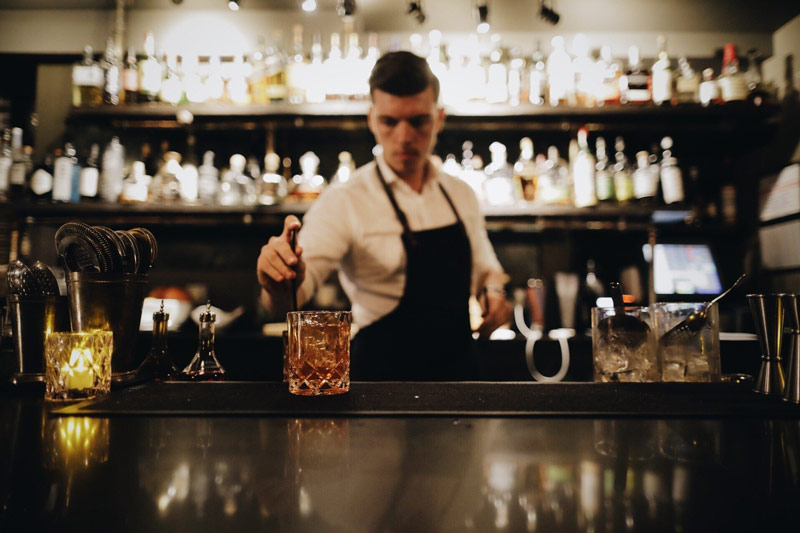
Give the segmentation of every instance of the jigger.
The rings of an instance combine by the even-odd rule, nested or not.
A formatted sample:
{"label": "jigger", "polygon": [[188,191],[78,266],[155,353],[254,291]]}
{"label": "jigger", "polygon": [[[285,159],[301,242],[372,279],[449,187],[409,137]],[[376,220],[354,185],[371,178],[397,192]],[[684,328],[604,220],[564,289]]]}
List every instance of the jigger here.
{"label": "jigger", "polygon": [[759,393],[777,395],[782,395],[785,387],[785,377],[781,363],[781,352],[784,316],[783,294],[748,294],[747,297],[755,325],[756,332],[761,346],[761,365],[754,390]]}
{"label": "jigger", "polygon": [[800,300],[800,294],[785,294],[783,297],[783,303],[785,310],[787,325],[792,339],[789,354],[789,360],[786,385],[784,393],[784,400],[794,403],[800,403],[800,313],[798,308],[798,304]]}

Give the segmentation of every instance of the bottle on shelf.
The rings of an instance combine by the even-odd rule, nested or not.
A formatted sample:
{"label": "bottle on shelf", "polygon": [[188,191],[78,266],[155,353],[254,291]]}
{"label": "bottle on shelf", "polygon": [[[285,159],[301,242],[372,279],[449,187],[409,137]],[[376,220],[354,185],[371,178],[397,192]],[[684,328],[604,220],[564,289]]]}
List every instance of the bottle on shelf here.
{"label": "bottle on shelf", "polygon": [[84,49],[83,57],[82,61],[74,65],[72,69],[73,96],[72,101],[74,107],[97,105],[101,104],[103,100],[103,70],[93,58],[93,51],[92,47],[87,45]]}
{"label": "bottle on shelf", "polygon": [[121,80],[120,103],[133,104],[139,102],[139,77],[137,61],[135,49],[132,46],[127,53],[125,64],[122,71]]}
{"label": "bottle on shelf", "polygon": [[172,203],[176,201],[180,198],[181,188],[181,156],[178,152],[170,151],[164,155],[164,161],[159,170],[153,178],[149,188],[148,198],[150,202],[157,203]]}
{"label": "bottle on shelf", "polygon": [[544,54],[541,49],[540,42],[537,40],[537,48],[532,57],[532,63],[530,67],[529,82],[528,86],[529,92],[529,102],[536,105],[543,105],[547,99],[547,75],[546,66],[544,58]]}
{"label": "bottle on shelf", "polygon": [[672,138],[667,136],[661,139],[660,145],[663,151],[660,169],[660,176],[662,195],[665,204],[680,204],[684,202],[684,189],[682,173],[677,160],[672,153],[673,142]]}
{"label": "bottle on shelf", "polygon": [[281,102],[286,100],[288,95],[287,82],[287,66],[288,60],[283,43],[283,35],[281,31],[277,31],[272,34],[272,38],[267,42],[267,46],[265,50],[265,55],[266,95],[269,102]]}
{"label": "bottle on shelf", "polygon": [[86,163],[81,170],[79,178],[79,192],[81,201],[97,199],[99,180],[99,172],[98,165],[100,154],[99,145],[95,143],[91,147]]}
{"label": "bottle on shelf", "polygon": [[244,171],[246,164],[246,158],[240,154],[235,154],[230,157],[228,171],[223,173],[219,188],[218,201],[220,205],[227,206],[242,205],[243,201],[244,192],[241,187],[242,180],[239,176],[244,176]]}
{"label": "bottle on shelf", "polygon": [[201,203],[208,205],[217,203],[217,197],[219,189],[219,171],[214,165],[214,159],[215,155],[213,151],[205,151],[203,158],[203,163],[198,169],[198,198]]}
{"label": "bottle on shelf", "polygon": [[626,203],[632,200],[634,195],[634,190],[633,181],[629,167],[627,158],[624,153],[625,147],[624,141],[622,137],[617,137],[615,141],[615,151],[614,182],[615,198],[618,203]]}
{"label": "bottle on shelf", "polygon": [[66,143],[63,152],[54,159],[52,202],[66,203],[71,201],[72,197],[74,170],[77,160],[75,156],[75,147],[70,143]]}
{"label": "bottle on shelf", "polygon": [[704,106],[722,103],[718,81],[714,77],[713,69],[709,68],[703,69],[703,81],[700,83],[698,93],[700,103]]}
{"label": "bottle on shelf", "polygon": [[652,206],[656,199],[658,182],[650,168],[649,155],[647,151],[639,151],[636,155],[637,168],[632,175],[634,195],[636,202],[642,205]]}
{"label": "bottle on shelf", "polygon": [[764,85],[761,73],[761,67],[758,55],[758,50],[754,48],[748,51],[748,68],[745,75],[748,93],[748,102],[755,106],[760,106],[768,103],[771,99],[770,93]]}
{"label": "bottle on shelf", "polygon": [[101,199],[107,202],[117,202],[122,190],[124,157],[124,148],[118,137],[114,136],[103,154],[101,177],[99,187],[99,194]]}
{"label": "bottle on shelf", "polygon": [[205,80],[205,92],[207,97],[207,101],[212,102],[222,102],[225,98],[225,83],[222,76],[222,69],[221,60],[218,55],[212,55],[209,60],[208,70],[208,74]]}
{"label": "bottle on shelf", "polygon": [[199,192],[199,171],[197,165],[197,159],[195,146],[196,140],[193,134],[187,135],[187,147],[181,164],[180,183],[180,197],[183,202],[191,204],[198,202]]}
{"label": "bottle on shelf", "polygon": [[323,57],[323,51],[321,41],[321,34],[315,33],[313,37],[311,52],[311,61],[307,69],[306,101],[310,103],[320,103],[325,101],[326,96],[324,84],[318,81],[325,79],[326,69]]}
{"label": "bottle on shelf", "polygon": [[605,45],[601,47],[600,54],[596,67],[598,74],[601,78],[596,99],[598,105],[615,105],[620,103],[620,85],[621,69],[619,64],[613,59],[610,45]]}
{"label": "bottle on shelf", "polygon": [[328,56],[323,63],[323,68],[325,84],[327,86],[325,90],[326,100],[341,100],[346,98],[345,91],[346,80],[342,78],[341,74],[344,70],[344,63],[340,40],[340,34],[334,31],[331,35],[330,48]]}
{"label": "bottle on shelf", "polygon": [[473,151],[473,143],[467,140],[462,145],[462,156],[461,169],[459,177],[471,187],[477,198],[480,203],[485,203],[485,193],[483,185],[487,175],[483,172],[482,165],[477,163],[477,159]]}
{"label": "bottle on shelf", "polygon": [[[226,84],[226,91],[228,99],[233,103],[239,105],[245,105],[251,102],[249,86],[246,77],[246,68],[242,54],[236,54],[234,58],[233,64],[231,68],[231,75]],[[271,95],[271,82],[268,85],[268,95]],[[282,90],[285,91],[285,83]]]}
{"label": "bottle on shelf", "polygon": [[343,184],[348,182],[355,170],[355,165],[351,153],[347,151],[343,151],[338,154],[338,164],[337,169],[330,181],[333,184]]}
{"label": "bottle on shelf", "polygon": [[735,102],[747,101],[747,87],[744,74],[740,70],[736,47],[734,43],[728,43],[724,46],[722,69],[718,80],[722,101],[726,103]]}
{"label": "bottle on shelf", "polygon": [[323,177],[317,173],[319,162],[319,158],[313,152],[308,151],[299,158],[299,162],[301,170],[301,174],[293,176],[290,187],[289,195],[296,200],[305,201],[312,201],[317,198],[324,188],[326,183]]}
{"label": "bottle on shelf", "polygon": [[685,56],[681,56],[678,60],[679,68],[680,72],[677,76],[675,84],[675,98],[677,103],[695,103],[699,102],[700,74],[691,68],[690,64]]}
{"label": "bottle on shelf", "polygon": [[26,195],[28,169],[31,164],[31,157],[25,150],[23,146],[23,130],[20,128],[13,128],[11,134],[11,163],[9,171],[8,188],[8,199],[23,199]]}
{"label": "bottle on shelf", "polygon": [[590,52],[588,39],[585,34],[579,33],[574,36],[572,49],[573,53],[572,68],[574,75],[576,101],[577,105],[587,107],[594,107],[596,104],[596,97],[601,81],[596,68],[595,62],[590,59]]}
{"label": "bottle on shelf", "polygon": [[652,67],[652,99],[655,105],[671,105],[673,96],[673,74],[671,68],[671,62],[666,49],[666,37],[660,34],[657,39],[657,43],[658,53],[657,58]]}
{"label": "bottle on shelf", "polygon": [[361,56],[362,51],[359,45],[358,33],[353,32],[348,35],[348,44],[347,51],[344,57],[343,62],[344,71],[339,75],[343,77],[343,88],[342,90],[344,99],[349,100],[360,100],[363,95],[363,90],[362,81],[364,78],[364,72],[362,66],[363,62]]}
{"label": "bottle on shelf", "polygon": [[589,150],[588,137],[588,131],[584,126],[578,130],[577,139],[578,151],[572,163],[573,179],[574,192],[573,190],[574,204],[577,207],[588,207],[597,205],[596,184],[595,180],[596,162],[594,157]]}
{"label": "bottle on shelf", "polygon": [[304,102],[306,98],[306,87],[308,83],[308,63],[303,45],[303,39],[302,26],[298,24],[293,26],[292,52],[289,56],[286,71],[288,99],[291,104],[299,104]]}
{"label": "bottle on shelf", "polygon": [[150,190],[153,180],[151,176],[147,175],[144,162],[140,161],[134,161],[131,167],[131,173],[129,177],[124,180],[122,190],[118,201],[123,204],[141,204],[155,200],[150,198]]}
{"label": "bottle on shelf", "polygon": [[277,205],[282,203],[286,199],[288,185],[284,177],[279,173],[281,162],[280,157],[275,152],[269,152],[265,155],[264,162],[264,172],[259,181],[258,202],[261,205]]}
{"label": "bottle on shelf", "polygon": [[523,101],[527,102],[529,99],[529,94],[528,81],[525,75],[525,61],[520,55],[519,49],[512,49],[508,70],[508,79],[507,83],[508,89],[508,101],[510,105],[517,106]]}
{"label": "bottle on shelf", "polygon": [[506,61],[499,34],[492,34],[492,49],[489,56],[490,62],[487,69],[486,96],[485,98],[487,103],[491,104],[508,102],[508,75]]}
{"label": "bottle on shelf", "polygon": [[523,137],[520,141],[520,155],[513,167],[513,176],[517,199],[526,202],[534,202],[536,199],[536,191],[539,171],[535,162],[533,141],[528,137]]}
{"label": "bottle on shelf", "polygon": [[4,201],[7,200],[9,189],[9,185],[10,171],[12,163],[12,134],[10,129],[6,128],[0,141],[0,201]]}
{"label": "bottle on shelf", "polygon": [[256,104],[265,104],[269,102],[269,98],[267,92],[268,83],[266,69],[266,45],[264,36],[257,37],[257,44],[255,49],[252,53],[250,59],[252,70],[248,77],[250,88],[252,102]]}
{"label": "bottle on shelf", "polygon": [[628,68],[624,75],[620,77],[620,88],[621,102],[624,104],[646,104],[652,101],[650,86],[650,73],[648,69],[642,67],[638,47],[634,45],[629,47],[629,63]]}
{"label": "bottle on shelf", "polygon": [[547,73],[549,84],[548,101],[551,106],[566,105],[575,105],[574,76],[571,58],[565,48],[565,42],[562,36],[558,35],[553,38],[551,42],[553,50],[547,60]]}
{"label": "bottle on shelf", "polygon": [[252,206],[258,204],[258,200],[261,177],[262,175],[259,166],[257,158],[251,155],[247,158],[246,165],[246,170],[240,177],[240,184],[243,192],[242,205]]}
{"label": "bottle on shelf", "polygon": [[184,96],[184,91],[183,84],[180,77],[178,69],[178,61],[177,54],[168,54],[166,62],[165,76],[162,82],[159,97],[161,101],[174,105],[180,104]]}
{"label": "bottle on shelf", "polygon": [[569,170],[559,155],[558,149],[554,146],[549,146],[547,154],[547,158],[544,164],[544,168],[539,177],[538,184],[537,197],[543,204],[568,205],[570,198]]}
{"label": "bottle on shelf", "polygon": [[184,368],[183,373],[188,379],[195,381],[218,381],[224,378],[225,370],[220,364],[215,353],[215,325],[216,315],[212,312],[209,300],[206,310],[200,315],[199,322],[199,346],[193,358],[188,365]]}
{"label": "bottle on shelf", "polygon": [[513,169],[507,160],[507,150],[504,144],[497,142],[492,142],[489,147],[491,158],[490,164],[486,166],[485,172],[486,178],[483,183],[484,197],[488,205],[513,205],[516,203],[515,199],[513,179]]}
{"label": "bottle on shelf", "polygon": [[146,34],[144,43],[145,53],[145,58],[139,63],[139,91],[140,99],[145,102],[154,102],[158,101],[163,77],[163,65],[157,57],[155,53],[155,42],[153,33],[148,31]]}
{"label": "bottle on shelf", "polygon": [[614,175],[613,168],[610,168],[605,139],[599,136],[596,141],[596,159],[597,159],[595,175],[595,190],[598,201],[602,203],[615,202]]}
{"label": "bottle on shelf", "polygon": [[200,75],[198,59],[197,55],[193,54],[186,54],[182,59],[181,65],[183,69],[183,88],[186,100],[190,103],[196,104],[206,102],[208,98],[207,88]]}
{"label": "bottle on shelf", "polygon": [[41,203],[45,203],[51,201],[53,186],[53,167],[54,155],[48,153],[40,164],[35,168],[30,177],[29,184],[29,189],[32,201]]}
{"label": "bottle on shelf", "polygon": [[113,38],[108,38],[101,66],[103,73],[103,103],[109,105],[118,105],[120,102],[120,95],[122,91],[121,84],[121,77],[122,69],[119,60],[116,55]]}

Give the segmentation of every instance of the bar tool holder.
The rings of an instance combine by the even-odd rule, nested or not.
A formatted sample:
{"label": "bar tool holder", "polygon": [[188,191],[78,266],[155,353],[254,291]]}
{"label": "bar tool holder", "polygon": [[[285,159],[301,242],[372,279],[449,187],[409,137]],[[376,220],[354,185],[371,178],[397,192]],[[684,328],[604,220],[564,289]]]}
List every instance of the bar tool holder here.
{"label": "bar tool holder", "polygon": [[789,354],[789,361],[784,394],[784,400],[795,404],[800,403],[800,312],[799,308],[800,294],[784,294],[783,301],[788,329],[791,338]]}
{"label": "bar tool holder", "polygon": [[784,303],[782,294],[748,294],[747,298],[752,313],[756,331],[761,348],[761,365],[754,390],[759,393],[771,395],[783,395],[785,387],[785,375],[781,363],[781,355],[784,315]]}

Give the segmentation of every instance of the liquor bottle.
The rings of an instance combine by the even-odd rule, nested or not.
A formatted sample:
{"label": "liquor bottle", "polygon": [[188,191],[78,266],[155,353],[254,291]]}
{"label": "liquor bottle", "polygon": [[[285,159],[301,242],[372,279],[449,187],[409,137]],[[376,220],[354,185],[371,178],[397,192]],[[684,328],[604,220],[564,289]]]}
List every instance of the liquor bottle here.
{"label": "liquor bottle", "polygon": [[653,173],[649,167],[649,155],[647,151],[640,151],[636,153],[637,168],[632,175],[633,183],[634,197],[637,203],[650,206],[654,204],[656,199],[658,182],[654,178]]}
{"label": "liquor bottle", "polygon": [[84,49],[84,54],[81,62],[74,65],[72,69],[73,97],[72,104],[76,107],[83,106],[98,105],[102,103],[103,99],[103,72],[99,65],[93,60],[93,51],[91,47],[87,45]]}
{"label": "liquor bottle", "polygon": [[153,178],[150,184],[148,197],[149,201],[157,203],[173,203],[180,198],[181,186],[181,156],[178,152],[170,151],[164,155],[164,161],[159,170]]}
{"label": "liquor bottle", "polygon": [[596,184],[595,180],[596,162],[589,150],[588,139],[588,131],[584,126],[578,130],[577,139],[578,151],[572,164],[573,170],[574,202],[576,207],[587,207],[596,205],[598,201],[596,194]]}
{"label": "liquor bottle", "polygon": [[54,202],[66,203],[71,201],[73,185],[74,167],[77,161],[74,146],[70,143],[66,143],[63,151],[61,155],[56,157],[54,161],[52,200]]}
{"label": "liquor bottle", "polygon": [[517,199],[526,202],[532,202],[536,200],[536,190],[538,178],[538,171],[534,157],[534,148],[533,141],[528,137],[523,137],[520,141],[520,155],[513,167],[513,176]]}
{"label": "liquor bottle", "polygon": [[288,95],[287,82],[287,58],[283,43],[282,32],[276,31],[268,43],[265,52],[265,64],[267,83],[267,97],[270,102],[278,102],[285,101]]}
{"label": "liquor bottle", "polygon": [[[366,54],[363,61],[362,98],[369,99],[369,85],[368,80],[374,66],[380,56],[380,50],[378,46],[378,34],[374,32],[368,33],[368,46]],[[452,93],[452,81],[450,87],[446,94]],[[452,79],[451,75],[449,78]]]}
{"label": "liquor bottle", "polygon": [[464,71],[464,86],[467,92],[466,97],[466,101],[485,102],[486,96],[486,87],[487,81],[486,70],[483,66],[481,58],[481,49],[477,35],[472,34],[469,39],[468,48],[466,54],[466,65]]}
{"label": "liquor bottle", "polygon": [[532,64],[530,68],[529,83],[529,102],[536,105],[541,105],[545,103],[547,96],[547,78],[546,67],[543,53],[537,41],[537,50],[533,53],[532,60]]}
{"label": "liquor bottle", "polygon": [[700,103],[705,106],[722,103],[720,95],[720,87],[717,80],[714,78],[713,69],[709,68],[703,69],[703,80],[700,84],[698,93]]}
{"label": "liquor bottle", "polygon": [[333,184],[342,184],[347,183],[355,170],[355,165],[351,153],[346,151],[343,151],[338,154],[338,164],[337,169],[330,181]]}
{"label": "liquor bottle", "polygon": [[638,47],[634,45],[629,48],[629,65],[627,71],[620,79],[620,88],[621,102],[624,104],[645,104],[651,102],[650,79],[650,72],[641,66],[639,51]]}
{"label": "liquor bottle", "polygon": [[673,74],[671,68],[670,59],[666,49],[666,39],[663,35],[659,35],[657,39],[658,54],[657,58],[652,67],[652,96],[653,102],[657,105],[670,105],[673,95]]}
{"label": "liquor bottle", "polygon": [[132,46],[128,51],[124,68],[122,72],[122,90],[120,94],[120,103],[133,104],[138,103],[139,95],[139,77],[137,61],[135,50]]}
{"label": "liquor bottle", "polygon": [[485,170],[486,178],[483,184],[484,192],[484,196],[488,205],[513,205],[515,201],[513,178],[513,169],[507,160],[507,150],[504,144],[497,142],[492,142],[489,147],[491,155],[491,163],[487,165]]}
{"label": "liquor bottle", "polygon": [[2,139],[0,142],[0,201],[4,201],[7,200],[9,185],[10,170],[12,163],[12,154],[11,143],[12,135],[10,129],[5,129]]}
{"label": "liquor bottle", "polygon": [[326,97],[325,90],[325,85],[326,81],[325,74],[325,67],[323,59],[323,53],[321,41],[321,35],[318,33],[314,33],[311,52],[311,60],[307,70],[306,101],[310,103],[319,103],[324,102]]}
{"label": "liquor bottle", "polygon": [[528,81],[525,77],[525,63],[523,58],[519,56],[519,50],[515,49],[511,51],[511,59],[509,63],[507,84],[508,90],[508,101],[510,105],[517,106],[522,101],[529,101]]}
{"label": "liquor bottle", "polygon": [[684,188],[682,174],[677,159],[673,156],[672,151],[673,141],[671,137],[664,137],[660,144],[663,151],[660,172],[660,179],[663,199],[666,204],[683,203],[684,199]]}
{"label": "liquor bottle", "polygon": [[169,321],[169,314],[164,312],[164,303],[162,299],[160,310],[153,313],[153,328],[151,346],[148,355],[136,371],[137,376],[145,378],[152,379],[157,382],[164,381],[173,381],[179,378],[179,373],[169,355],[167,341],[167,337]]}
{"label": "liquor bottle", "polygon": [[176,105],[180,103],[184,96],[184,92],[183,85],[181,81],[178,69],[178,59],[176,54],[168,54],[166,62],[165,76],[162,81],[159,96],[160,100],[169,104]]}
{"label": "liquor bottle", "polygon": [[473,150],[473,143],[470,141],[465,141],[462,145],[462,154],[461,169],[459,177],[472,188],[479,202],[483,204],[485,200],[483,184],[486,179],[486,175],[481,168],[478,168]]}
{"label": "liquor bottle", "polygon": [[289,102],[295,104],[303,103],[306,98],[307,72],[309,63],[307,62],[303,45],[303,41],[302,26],[298,24],[293,26],[293,42],[291,54],[289,55],[286,70],[288,98]]}
{"label": "liquor bottle", "polygon": [[256,104],[265,104],[269,102],[267,91],[267,83],[265,55],[266,50],[265,37],[260,35],[257,39],[257,44],[255,49],[252,53],[250,59],[252,70],[248,77],[250,88],[252,102]]}
{"label": "liquor bottle", "polygon": [[295,175],[292,179],[291,191],[290,194],[296,199],[304,201],[311,201],[317,198],[324,188],[326,183],[323,177],[317,173],[319,163],[319,159],[314,153],[309,151],[303,154],[299,159],[301,174]]}
{"label": "liquor bottle", "polygon": [[218,381],[223,379],[225,372],[224,368],[220,364],[215,353],[215,325],[216,315],[212,312],[209,300],[206,310],[199,316],[199,346],[193,358],[188,365],[184,368],[183,373],[188,379],[195,381]]}
{"label": "liquor bottle", "polygon": [[246,161],[246,170],[238,177],[242,194],[242,205],[253,206],[258,204],[258,195],[259,183],[261,179],[261,173],[259,167],[258,160],[253,156],[249,156]]}
{"label": "liquor bottle", "polygon": [[757,48],[748,50],[748,68],[745,74],[748,92],[748,100],[752,105],[759,106],[766,104],[770,101],[770,95],[763,84],[763,79],[761,73],[761,67],[759,61]]}
{"label": "liquor bottle", "polygon": [[677,77],[676,82],[676,99],[677,103],[695,103],[699,102],[700,74],[692,69],[685,56],[680,56],[678,61],[680,72]]}
{"label": "liquor bottle", "polygon": [[193,54],[186,54],[182,59],[181,65],[183,69],[183,88],[186,100],[191,103],[205,103],[208,99],[208,93],[207,88],[200,75],[199,68],[199,63],[197,55]]}
{"label": "liquor bottle", "polygon": [[79,189],[81,200],[93,200],[97,199],[98,192],[99,178],[98,161],[99,163],[99,145],[95,143],[91,146],[89,155],[86,164],[81,170],[79,181]]}
{"label": "liquor bottle", "polygon": [[572,69],[574,74],[575,82],[576,103],[580,106],[589,107],[594,107],[596,103],[597,88],[600,83],[594,63],[589,56],[589,45],[587,37],[581,33],[577,33],[573,40],[572,52],[574,57],[572,61]]}
{"label": "liquor bottle", "polygon": [[222,76],[222,67],[220,57],[217,55],[212,55],[209,60],[208,75],[206,78],[205,83],[207,101],[214,102],[219,102],[225,100],[225,83]]}
{"label": "liquor bottle", "polygon": [[155,44],[154,37],[152,32],[146,32],[144,45],[146,57],[139,63],[139,91],[140,99],[146,102],[153,102],[158,101],[163,75],[163,66],[155,54]]}
{"label": "liquor bottle", "polygon": [[487,71],[486,94],[486,102],[490,104],[499,103],[503,103],[508,100],[507,71],[505,60],[500,38],[499,34],[492,34],[492,50],[489,57],[491,62],[488,67]]}
{"label": "liquor bottle", "polygon": [[614,187],[616,200],[620,203],[627,203],[633,198],[634,192],[633,182],[627,159],[624,153],[625,145],[622,137],[617,137],[615,141],[615,158],[616,162],[614,166]]}
{"label": "liquor bottle", "polygon": [[224,172],[220,184],[218,198],[219,204],[224,206],[241,205],[243,198],[243,192],[240,184],[241,182],[240,175],[243,175],[246,164],[246,160],[244,156],[240,154],[235,154],[230,157],[228,171]]}
{"label": "liquor bottle", "polygon": [[190,203],[197,203],[199,195],[199,171],[197,165],[197,159],[195,147],[196,140],[193,134],[187,135],[187,146],[181,167],[180,190],[180,197],[183,202]]}
{"label": "liquor bottle", "polygon": [[727,43],[724,48],[722,69],[718,81],[721,97],[724,103],[747,101],[747,87],[744,75],[740,70],[736,47],[734,43]]}
{"label": "liquor bottle", "polygon": [[114,38],[108,38],[105,51],[101,66],[103,71],[103,103],[110,105],[117,105],[120,103],[121,83],[121,67],[120,62],[116,55],[114,47]]}
{"label": "liquor bottle", "polygon": [[121,194],[123,178],[124,152],[124,148],[120,142],[118,137],[114,136],[103,154],[101,179],[99,185],[99,194],[101,199],[107,202],[116,202]]}
{"label": "liquor bottle", "polygon": [[50,201],[53,188],[53,162],[54,158],[53,154],[47,154],[44,158],[41,164],[36,167],[31,175],[29,182],[29,189],[31,194],[31,198],[34,202],[38,202],[42,203]]}
{"label": "liquor bottle", "polygon": [[22,144],[23,136],[23,132],[21,128],[13,128],[11,140],[11,165],[9,170],[8,189],[8,199],[23,199],[26,195],[28,168],[31,162],[30,155],[25,152]]}
{"label": "liquor bottle", "polygon": [[265,155],[264,164],[265,170],[259,181],[258,202],[261,205],[277,205],[282,203],[285,199],[287,195],[288,184],[283,176],[279,173],[281,161],[279,156],[275,152],[270,152]]}
{"label": "liquor bottle", "polygon": [[574,105],[575,101],[574,82],[574,74],[572,68],[572,61],[565,48],[565,42],[563,36],[557,35],[552,40],[553,51],[548,58],[547,63],[547,74],[549,82],[548,101],[551,106],[566,105]]}
{"label": "liquor bottle", "polygon": [[564,205],[568,204],[570,197],[569,170],[567,166],[563,164],[563,160],[559,156],[558,149],[554,146],[549,146],[547,154],[547,159],[544,165],[543,172],[539,175],[537,194],[537,199],[541,199],[542,203],[547,204],[559,204]]}
{"label": "liquor bottle", "polygon": [[614,174],[609,166],[609,162],[605,139],[599,136],[596,141],[596,155],[597,161],[595,175],[595,185],[596,195],[599,202],[606,203],[615,201]]}
{"label": "liquor bottle", "polygon": [[209,205],[217,203],[217,198],[219,187],[219,171],[214,165],[214,152],[210,151],[205,151],[203,159],[203,163],[198,170],[198,197],[201,203]]}
{"label": "liquor bottle", "polygon": [[621,69],[619,64],[613,59],[610,45],[605,45],[601,47],[600,56],[596,65],[597,70],[602,79],[601,80],[596,98],[598,105],[612,105],[620,103],[620,85]]}
{"label": "liquor bottle", "polygon": [[339,75],[343,77],[342,84],[343,99],[352,100],[359,100],[363,92],[363,80],[365,80],[363,68],[363,61],[361,57],[362,50],[359,44],[358,34],[354,32],[349,34],[347,51],[343,61],[344,71]]}
{"label": "liquor bottle", "polygon": [[131,166],[131,173],[129,177],[124,180],[119,200],[120,204],[142,204],[147,202],[150,197],[150,188],[154,179],[146,174],[144,161],[135,161]]}
{"label": "liquor bottle", "polygon": [[340,34],[334,31],[331,35],[330,48],[329,53],[323,64],[324,77],[321,81],[327,85],[325,91],[327,100],[340,100],[345,98],[343,85],[347,82],[340,75],[344,68],[342,52],[340,44]]}

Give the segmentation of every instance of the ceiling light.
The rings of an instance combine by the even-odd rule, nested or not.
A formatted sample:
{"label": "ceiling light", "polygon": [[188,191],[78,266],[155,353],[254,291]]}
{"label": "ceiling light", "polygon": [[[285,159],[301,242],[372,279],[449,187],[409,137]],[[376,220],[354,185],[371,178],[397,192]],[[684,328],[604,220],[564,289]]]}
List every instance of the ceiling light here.
{"label": "ceiling light", "polygon": [[228,5],[229,9],[233,11],[238,11],[240,6],[239,5],[240,0],[229,0]]}
{"label": "ceiling light", "polygon": [[479,33],[487,33],[490,29],[490,25],[488,19],[488,0],[477,0],[473,11],[476,22],[476,31]]}
{"label": "ceiling light", "polygon": [[426,20],[426,16],[423,10],[422,0],[418,0],[414,1],[413,0],[408,2],[407,13],[415,18],[418,23],[421,24]]}
{"label": "ceiling light", "polygon": [[545,3],[545,0],[540,0],[540,10],[539,14],[542,19],[546,22],[553,25],[557,25],[560,19],[560,15],[550,6]]}
{"label": "ceiling light", "polygon": [[304,11],[309,12],[313,12],[316,10],[317,6],[316,0],[304,0],[301,5],[301,7]]}

